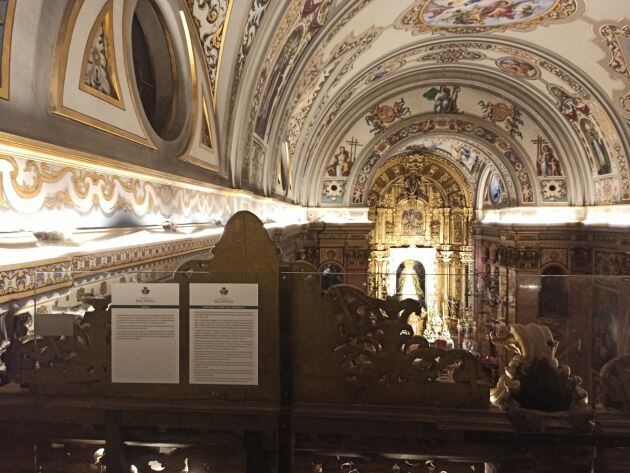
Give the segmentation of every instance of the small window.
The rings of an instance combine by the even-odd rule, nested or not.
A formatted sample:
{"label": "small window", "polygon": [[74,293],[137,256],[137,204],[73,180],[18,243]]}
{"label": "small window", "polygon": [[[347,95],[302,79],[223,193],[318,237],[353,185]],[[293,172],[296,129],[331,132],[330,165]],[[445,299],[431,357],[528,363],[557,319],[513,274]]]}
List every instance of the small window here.
{"label": "small window", "polygon": [[152,0],[138,0],[134,13],[132,25],[132,51],[135,77],[137,89],[144,112],[153,130],[162,138],[166,140],[173,139],[180,130],[174,128],[177,111],[177,68],[170,37],[164,20],[159,9]]}

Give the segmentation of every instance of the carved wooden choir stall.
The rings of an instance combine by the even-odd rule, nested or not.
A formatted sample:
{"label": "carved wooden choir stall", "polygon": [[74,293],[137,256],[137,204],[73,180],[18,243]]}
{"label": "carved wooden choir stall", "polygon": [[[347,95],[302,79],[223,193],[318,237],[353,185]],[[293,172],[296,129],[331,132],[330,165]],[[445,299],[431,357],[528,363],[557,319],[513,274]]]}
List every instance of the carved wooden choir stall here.
{"label": "carved wooden choir stall", "polygon": [[[111,298],[89,298],[93,310],[75,318],[73,337],[33,337],[27,316],[5,315],[9,345],[2,358],[7,367],[0,389],[0,472],[169,472],[423,472],[427,471],[590,472],[595,461],[599,472],[622,471],[630,448],[630,383],[627,359],[616,359],[604,368],[606,406],[591,407],[577,377],[555,359],[556,344],[547,328],[533,325],[504,327],[493,340],[513,355],[496,387],[491,387],[477,357],[465,350],[440,348],[415,334],[407,318],[421,312],[422,303],[415,300],[374,299],[349,284],[334,286],[322,295],[318,271],[308,263],[285,264],[261,223],[252,213],[240,212],[230,220],[211,260],[186,263],[174,277],[180,292],[180,383],[171,385],[111,383]],[[189,284],[196,283],[253,283],[258,285],[258,386],[189,385]]]}

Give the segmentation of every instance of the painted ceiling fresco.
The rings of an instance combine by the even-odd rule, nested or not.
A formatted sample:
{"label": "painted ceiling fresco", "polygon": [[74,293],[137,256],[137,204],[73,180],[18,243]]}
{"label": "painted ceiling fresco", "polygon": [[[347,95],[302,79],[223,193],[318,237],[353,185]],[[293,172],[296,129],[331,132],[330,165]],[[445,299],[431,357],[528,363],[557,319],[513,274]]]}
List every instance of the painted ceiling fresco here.
{"label": "painted ceiling fresco", "polygon": [[[410,146],[430,149],[461,169],[479,195],[489,196],[494,181],[495,200],[513,205],[574,205],[630,202],[630,76],[628,64],[630,53],[630,3],[625,0],[424,0],[284,0],[271,9],[272,0],[218,1],[216,22],[223,21],[225,31],[216,34],[213,64],[230,64],[216,71],[217,89],[229,92],[217,95],[218,122],[223,123],[221,136],[235,185],[270,196],[282,195],[291,201],[310,205],[365,206],[365,190],[381,165]],[[201,12],[215,3],[192,0],[193,10]],[[196,14],[203,30],[204,18]]]}
{"label": "painted ceiling fresco", "polygon": [[556,7],[560,0],[431,0],[425,4],[420,14],[420,20],[429,25],[441,27],[466,26],[474,25],[485,26],[501,26],[530,21],[540,17]]}

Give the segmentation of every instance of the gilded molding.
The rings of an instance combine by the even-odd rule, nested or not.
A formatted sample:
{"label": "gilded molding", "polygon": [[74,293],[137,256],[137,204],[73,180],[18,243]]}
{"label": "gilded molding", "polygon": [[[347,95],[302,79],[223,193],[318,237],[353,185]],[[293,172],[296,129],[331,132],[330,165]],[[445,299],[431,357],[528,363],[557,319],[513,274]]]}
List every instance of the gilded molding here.
{"label": "gilded molding", "polygon": [[4,17],[0,14],[0,30],[2,34],[0,38],[0,99],[4,99],[8,100],[10,96],[10,62],[11,52],[12,34],[15,10],[17,0],[5,0],[6,8]]}
{"label": "gilded molding", "polygon": [[[46,163],[0,155],[0,170],[8,169],[7,163],[11,171],[1,171],[4,188],[3,201],[9,204],[11,208],[21,208],[20,200],[41,199],[45,209],[72,209],[82,214],[95,208],[108,216],[119,210],[132,213],[141,218],[149,214],[160,213],[164,219],[174,215],[189,216],[203,214],[209,218],[221,212],[221,206],[217,206],[217,195],[155,183],[138,179],[106,174],[70,167],[63,167]],[[16,201],[12,202],[6,191],[10,188],[15,195]]]}
{"label": "gilded molding", "polygon": [[[204,91],[204,80],[209,84],[208,69],[202,68],[204,71],[202,77],[199,77],[195,52],[195,47],[200,48],[199,43],[193,42],[189,27],[189,21],[195,22],[194,18],[181,11],[180,15],[185,34],[191,78],[191,95],[194,99],[192,105],[191,122],[195,124],[191,129],[189,145],[184,153],[178,157],[178,159],[213,172],[218,172],[219,168],[214,164],[194,156],[191,154],[191,150],[196,146],[208,152],[213,153],[217,152],[213,148],[213,129],[208,108],[206,95]],[[195,127],[199,127],[200,134],[199,143],[194,142],[196,131]]]}
{"label": "gilded molding", "polygon": [[[51,112],[53,113],[111,134],[145,146],[152,149],[157,149],[150,139],[143,119],[139,115],[136,101],[133,92],[131,95],[134,102],[134,112],[140,126],[146,136],[140,136],[67,107],[64,104],[64,88],[66,73],[68,65],[68,57],[70,45],[78,16],[85,0],[75,0],[68,4],[56,43],[52,70],[51,93]],[[135,86],[131,83],[130,67],[126,42],[123,42],[123,54],[128,87],[131,93]],[[129,0],[125,0],[123,18],[127,17],[127,10],[129,6]]]}

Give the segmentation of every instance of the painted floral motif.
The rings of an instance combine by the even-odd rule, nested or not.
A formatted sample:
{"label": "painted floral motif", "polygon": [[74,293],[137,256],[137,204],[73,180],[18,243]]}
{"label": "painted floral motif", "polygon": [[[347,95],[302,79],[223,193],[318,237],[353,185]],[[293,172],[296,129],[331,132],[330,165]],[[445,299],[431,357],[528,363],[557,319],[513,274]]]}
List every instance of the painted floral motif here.
{"label": "painted floral motif", "polygon": [[523,138],[520,128],[524,123],[522,119],[522,113],[520,109],[514,105],[510,105],[502,102],[497,103],[480,101],[479,104],[481,106],[483,113],[483,118],[495,124],[499,123],[503,123],[505,127],[513,137]]}
{"label": "painted floral motif", "polygon": [[599,180],[595,182],[595,186],[596,200],[598,204],[603,205],[609,205],[617,203],[619,200],[618,196],[619,194],[619,190],[615,180],[612,178],[605,178]]}
{"label": "painted floral motif", "polygon": [[566,182],[562,179],[551,179],[549,180],[544,180],[541,182],[541,186],[543,201],[548,202],[562,202],[567,200],[567,193]]}
{"label": "painted floral motif", "polygon": [[454,63],[463,60],[480,60],[485,58],[486,56],[480,53],[478,53],[459,48],[453,48],[451,49],[446,49],[428,54],[421,57],[419,61],[435,61],[439,63]]}
{"label": "painted floral motif", "polygon": [[265,139],[269,123],[277,100],[285,86],[289,76],[292,72],[300,54],[313,37],[320,31],[329,17],[331,0],[305,0],[302,6],[300,14],[296,24],[283,45],[273,67],[269,72],[266,68],[261,74],[261,82],[266,81],[266,86],[262,95],[263,99],[260,104],[255,124],[254,130],[261,139]]}
{"label": "painted floral motif", "polygon": [[506,57],[497,60],[496,63],[499,68],[511,74],[527,79],[535,79],[540,76],[540,72],[536,66],[522,59],[514,57]]}
{"label": "painted floral motif", "polygon": [[195,20],[202,43],[204,55],[210,80],[211,92],[214,100],[216,93],[216,83],[221,57],[221,53],[226,25],[232,5],[233,0],[194,0],[189,2],[191,14]]}
{"label": "painted floral motif", "polygon": [[346,180],[325,180],[323,184],[322,199],[322,203],[335,203],[337,204],[342,203],[345,192]]}
{"label": "painted floral motif", "polygon": [[381,79],[387,75],[403,67],[406,63],[405,59],[398,59],[398,58],[378,65],[374,67],[366,74],[367,77],[364,83],[369,84],[375,82]]}
{"label": "painted floral motif", "polygon": [[376,105],[368,110],[368,114],[365,118],[366,122],[370,127],[370,133],[379,134],[385,130],[385,125],[393,123],[394,121],[410,114],[410,109],[405,104],[405,100],[402,98],[391,105]]}
{"label": "painted floral motif", "polygon": [[540,17],[548,12],[558,4],[558,0],[434,0],[430,0],[423,9],[420,15],[420,21],[430,25],[442,27],[465,26],[501,26],[529,21]]}

